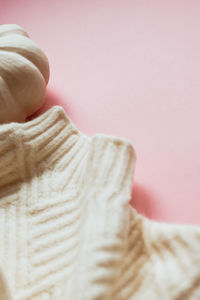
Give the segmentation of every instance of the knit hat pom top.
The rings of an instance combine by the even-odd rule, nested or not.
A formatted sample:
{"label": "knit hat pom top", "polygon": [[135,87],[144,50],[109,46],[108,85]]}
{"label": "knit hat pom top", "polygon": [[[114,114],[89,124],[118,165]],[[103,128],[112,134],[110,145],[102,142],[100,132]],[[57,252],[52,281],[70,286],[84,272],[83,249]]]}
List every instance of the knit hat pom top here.
{"label": "knit hat pom top", "polygon": [[37,44],[32,40],[21,26],[14,24],[5,24],[0,26],[0,124],[7,123],[14,121],[19,122],[24,122],[27,116],[31,115],[39,109],[43,105],[46,87],[49,80],[49,65],[47,57]]}

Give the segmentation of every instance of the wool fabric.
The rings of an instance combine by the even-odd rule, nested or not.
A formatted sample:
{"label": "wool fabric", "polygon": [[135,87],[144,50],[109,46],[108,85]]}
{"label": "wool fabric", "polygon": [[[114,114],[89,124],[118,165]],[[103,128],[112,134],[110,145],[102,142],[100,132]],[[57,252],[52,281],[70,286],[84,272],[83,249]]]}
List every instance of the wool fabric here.
{"label": "wool fabric", "polygon": [[139,214],[129,204],[132,187],[132,180],[136,158],[134,148],[128,140],[113,136],[98,134],[89,137],[79,131],[61,107],[55,106],[29,122],[4,124],[0,126],[0,300],[140,300],[200,300],[200,228],[196,226],[161,223],[150,220]]}

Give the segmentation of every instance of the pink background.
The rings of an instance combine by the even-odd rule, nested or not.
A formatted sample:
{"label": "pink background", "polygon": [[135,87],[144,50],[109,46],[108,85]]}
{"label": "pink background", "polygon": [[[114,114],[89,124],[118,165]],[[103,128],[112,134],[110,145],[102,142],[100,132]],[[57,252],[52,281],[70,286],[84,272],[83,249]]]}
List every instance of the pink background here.
{"label": "pink background", "polygon": [[51,73],[47,96],[49,103],[62,105],[74,123],[80,130],[89,135],[101,132],[128,138],[133,144],[137,153],[137,160],[132,202],[139,212],[153,219],[174,222],[200,224],[200,87],[200,1],[168,0],[120,0],[87,0],[83,1],[71,0],[60,1],[50,0],[0,0],[0,23],[15,23],[21,25],[42,48],[50,59]]}

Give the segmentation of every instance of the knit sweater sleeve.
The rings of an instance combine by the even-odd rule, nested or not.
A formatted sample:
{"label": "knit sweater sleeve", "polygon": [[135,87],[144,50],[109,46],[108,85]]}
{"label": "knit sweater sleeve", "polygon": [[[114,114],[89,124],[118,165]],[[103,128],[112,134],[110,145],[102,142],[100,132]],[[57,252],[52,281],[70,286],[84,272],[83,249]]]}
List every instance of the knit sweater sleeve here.
{"label": "knit sweater sleeve", "polygon": [[125,140],[102,135],[92,136],[85,174],[85,186],[88,192],[87,197],[87,205],[84,212],[85,216],[82,232],[82,240],[74,279],[72,278],[70,290],[74,300],[82,299],[87,300],[110,300],[167,299],[174,299],[178,300],[187,299],[195,300],[200,299],[200,227],[188,225],[169,224],[150,220],[139,214],[128,204],[130,197],[135,159],[135,153],[131,144]]}
{"label": "knit sweater sleeve", "polygon": [[128,231],[129,221],[129,202],[131,195],[133,174],[136,157],[134,149],[130,142],[124,139],[101,134],[97,134],[91,138],[87,162],[85,170],[85,179],[84,186],[87,193],[86,197],[87,203],[84,213],[84,220],[82,230],[82,241],[77,262],[77,267],[74,273],[74,281],[72,277],[71,284],[70,295],[73,295],[73,299],[93,300],[98,299],[113,299],[112,294],[115,283],[118,277],[119,267],[125,246],[124,241]]}

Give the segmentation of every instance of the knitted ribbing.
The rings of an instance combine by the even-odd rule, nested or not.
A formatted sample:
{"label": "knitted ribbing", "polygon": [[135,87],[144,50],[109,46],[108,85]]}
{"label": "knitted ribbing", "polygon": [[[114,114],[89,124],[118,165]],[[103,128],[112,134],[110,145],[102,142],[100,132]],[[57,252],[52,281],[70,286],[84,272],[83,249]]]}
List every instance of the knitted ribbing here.
{"label": "knitted ribbing", "polygon": [[55,106],[34,120],[22,124],[12,123],[0,126],[0,300],[66,300],[131,300],[162,299],[171,300],[200,299],[200,228],[193,226],[157,223],[137,214],[129,205],[131,194],[135,155],[132,145],[126,139],[99,134],[89,137],[80,132],[68,117],[62,108]]}

